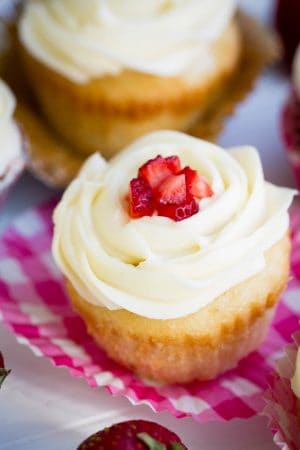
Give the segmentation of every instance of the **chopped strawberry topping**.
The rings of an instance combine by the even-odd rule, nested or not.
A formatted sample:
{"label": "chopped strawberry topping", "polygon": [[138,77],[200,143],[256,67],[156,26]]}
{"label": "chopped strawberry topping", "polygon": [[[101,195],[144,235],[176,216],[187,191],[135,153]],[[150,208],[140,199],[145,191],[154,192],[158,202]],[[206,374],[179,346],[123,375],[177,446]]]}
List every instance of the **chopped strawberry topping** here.
{"label": "chopped strawberry topping", "polygon": [[165,160],[166,161],[169,168],[172,172],[173,174],[177,174],[181,169],[181,164],[180,160],[178,156],[169,156],[171,157],[166,157]]}
{"label": "chopped strawberry topping", "polygon": [[132,218],[139,218],[145,216],[152,216],[156,210],[158,215],[168,217],[176,221],[181,221],[195,214],[199,211],[199,205],[197,201],[212,196],[213,192],[206,180],[188,166],[181,170],[181,163],[178,156],[163,157],[159,155],[155,158],[150,160],[140,167],[138,174],[138,178],[132,179],[130,183],[129,208],[129,213]]}
{"label": "chopped strawberry topping", "polygon": [[153,215],[154,211],[154,206],[152,190],[146,181],[140,178],[135,178],[130,181],[130,193],[129,198],[130,216],[134,218],[139,218],[145,216],[149,216]]}
{"label": "chopped strawberry topping", "polygon": [[190,197],[180,204],[157,204],[157,211],[159,216],[163,216],[168,217],[176,221],[181,221],[195,214],[199,211],[199,205],[193,197]]}
{"label": "chopped strawberry topping", "polygon": [[156,199],[159,203],[166,204],[170,203],[173,204],[179,204],[185,201],[187,193],[186,187],[186,183],[184,174],[180,174],[178,175],[171,175],[162,182],[155,191]]}
{"label": "chopped strawberry topping", "polygon": [[183,173],[185,175],[187,192],[193,196],[201,200],[201,199],[213,196],[213,192],[210,186],[203,177],[200,177],[196,171],[187,166],[179,173]]}
{"label": "chopped strawberry topping", "polygon": [[138,177],[143,179],[148,182],[152,189],[154,189],[158,186],[169,176],[176,173],[180,170],[180,159],[176,156],[167,158],[163,158],[163,157],[159,155],[155,158],[150,160],[146,163],[140,168],[138,173]]}

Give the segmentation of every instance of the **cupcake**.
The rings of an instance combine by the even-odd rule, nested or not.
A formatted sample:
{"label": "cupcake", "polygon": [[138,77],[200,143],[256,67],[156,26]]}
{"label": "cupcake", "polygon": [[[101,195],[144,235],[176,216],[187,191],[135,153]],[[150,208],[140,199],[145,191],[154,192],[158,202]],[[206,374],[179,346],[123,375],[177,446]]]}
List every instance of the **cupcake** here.
{"label": "cupcake", "polygon": [[53,256],[64,275],[71,302],[86,323],[88,331],[111,358],[143,377],[170,383],[212,379],[225,370],[235,367],[239,360],[258,347],[264,338],[271,320],[278,297],[285,287],[289,271],[290,245],[288,208],[296,191],[277,187],[265,181],[258,152],[253,147],[240,147],[226,151],[215,145],[175,131],[162,131],[150,134],[136,141],[108,163],[98,153],[89,158],[78,176],[66,190],[54,214]]}
{"label": "cupcake", "polygon": [[24,161],[22,148],[23,146],[20,132],[13,118],[13,115],[15,107],[15,100],[13,94],[4,82],[0,78],[0,203],[4,200],[8,191],[8,190],[21,172],[24,166]]}
{"label": "cupcake", "polygon": [[124,2],[112,0],[106,1],[94,0],[87,2],[83,0],[29,0],[25,5],[19,24],[18,30],[23,66],[32,90],[44,116],[53,129],[76,150],[85,155],[100,151],[105,157],[110,157],[137,137],[153,130],[166,128],[187,131],[211,106],[220,96],[239,66],[241,51],[241,32],[235,15],[236,0],[197,0],[160,0],[144,1],[128,0]]}
{"label": "cupcake", "polygon": [[300,46],[299,46],[294,59],[292,71],[292,77],[293,87],[289,95],[289,97],[284,107],[282,117],[282,125],[283,137],[287,153],[288,159],[293,170],[297,184],[300,186]]}

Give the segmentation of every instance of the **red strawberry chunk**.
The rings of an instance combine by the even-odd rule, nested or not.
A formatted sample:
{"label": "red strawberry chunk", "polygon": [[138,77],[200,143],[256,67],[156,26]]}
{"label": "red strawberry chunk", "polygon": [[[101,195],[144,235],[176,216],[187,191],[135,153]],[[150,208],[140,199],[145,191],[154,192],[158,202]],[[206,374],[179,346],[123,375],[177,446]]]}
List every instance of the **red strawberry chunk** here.
{"label": "red strawberry chunk", "polygon": [[171,175],[167,178],[160,184],[155,192],[156,201],[163,204],[179,204],[183,203],[186,199],[187,192],[186,187],[186,183],[184,173],[179,175]]}
{"label": "red strawberry chunk", "polygon": [[181,164],[180,160],[178,156],[169,156],[171,157],[166,157],[165,159],[167,163],[168,167],[169,167],[173,174],[177,174],[181,169]]}
{"label": "red strawberry chunk", "polygon": [[152,189],[156,189],[167,177],[177,172],[180,167],[180,159],[176,156],[167,158],[163,158],[162,156],[158,155],[155,159],[150,160],[146,163],[140,168],[138,173],[138,177],[143,179],[148,182],[148,183]]}
{"label": "red strawberry chunk", "polygon": [[154,206],[152,190],[146,181],[140,178],[135,178],[130,181],[129,209],[130,216],[133,218],[139,218],[145,216],[152,216],[154,212]]}
{"label": "red strawberry chunk", "polygon": [[192,197],[188,197],[187,200],[180,204],[167,204],[157,203],[157,211],[159,216],[163,216],[168,217],[173,220],[178,222],[188,218],[195,214],[199,211],[199,206],[196,200]]}
{"label": "red strawberry chunk", "polygon": [[185,175],[187,192],[191,195],[199,199],[207,198],[213,196],[213,191],[210,186],[203,177],[200,177],[196,171],[187,166],[179,173],[183,173]]}

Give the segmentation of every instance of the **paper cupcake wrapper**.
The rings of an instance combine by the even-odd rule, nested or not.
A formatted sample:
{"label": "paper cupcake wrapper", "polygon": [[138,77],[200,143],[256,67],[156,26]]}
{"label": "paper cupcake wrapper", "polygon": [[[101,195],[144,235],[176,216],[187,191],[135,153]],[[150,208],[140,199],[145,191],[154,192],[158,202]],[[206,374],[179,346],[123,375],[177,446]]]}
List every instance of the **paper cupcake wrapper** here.
{"label": "paper cupcake wrapper", "polygon": [[277,370],[270,376],[269,380],[270,386],[264,395],[267,405],[264,410],[263,414],[269,419],[269,427],[274,435],[274,442],[283,450],[298,450],[300,447],[300,420],[296,413],[296,398],[291,388],[291,379],[295,371],[295,362],[297,353],[300,343],[300,333],[298,332],[294,337],[294,342],[286,348],[284,357],[278,361]]}
{"label": "paper cupcake wrapper", "polygon": [[[0,242],[0,316],[5,324],[16,336],[19,342],[30,347],[37,356],[47,357],[56,367],[67,367],[72,376],[83,377],[91,387],[105,386],[111,394],[125,396],[134,404],[146,403],[155,411],[167,410],[176,417],[192,416],[199,422],[214,420],[228,421],[235,418],[249,418],[262,410],[264,405],[262,395],[267,387],[267,375],[274,369],[274,362],[280,350],[285,347],[298,327],[300,316],[299,300],[300,294],[300,281],[292,271],[288,288],[282,297],[266,341],[259,349],[240,362],[237,368],[212,381],[173,385],[162,385],[138,378],[128,370],[113,362],[94,342],[88,334],[81,318],[72,310],[65,291],[62,278],[51,257],[52,223],[51,219],[55,201],[24,212],[12,225],[3,236]],[[293,266],[300,274],[300,207],[298,206],[292,214]]]}
{"label": "paper cupcake wrapper", "polygon": [[288,160],[290,164],[294,174],[298,187],[300,187],[300,100],[294,91],[292,91],[283,109],[282,116],[282,133]]}
{"label": "paper cupcake wrapper", "polygon": [[[28,92],[21,69],[16,70],[18,63],[15,56],[17,53],[12,43],[11,51],[2,56],[2,65],[0,53],[0,72],[12,86],[17,95],[19,102],[16,115],[27,135],[30,144],[28,148],[28,166],[31,171],[46,184],[54,187],[63,188],[72,180],[84,160],[84,156],[75,153],[51,130],[33,105],[31,99],[27,97]],[[208,140],[216,140],[223,128],[226,120],[233,112],[235,108],[251,90],[254,83],[264,67],[278,58],[280,53],[280,48],[277,41],[272,32],[263,27],[257,20],[239,12],[238,17],[242,39],[242,52],[239,66],[229,82],[227,88],[195,126],[188,132]]]}

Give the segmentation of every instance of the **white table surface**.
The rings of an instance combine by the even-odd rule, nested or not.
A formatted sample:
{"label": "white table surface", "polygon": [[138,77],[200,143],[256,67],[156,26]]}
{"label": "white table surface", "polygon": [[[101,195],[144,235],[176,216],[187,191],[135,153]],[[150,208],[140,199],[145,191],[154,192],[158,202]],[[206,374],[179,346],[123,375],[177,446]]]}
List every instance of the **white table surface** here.
{"label": "white table surface", "polygon": [[[190,419],[176,419],[167,413],[154,413],[146,406],[132,406],[126,398],[112,398],[103,388],[92,389],[82,380],[72,378],[65,369],[54,368],[46,359],[36,357],[29,349],[17,343],[15,337],[0,324],[0,349],[5,353],[7,365],[13,370],[0,393],[0,449],[25,450],[74,450],[85,437],[111,423],[132,418],[143,418],[156,421],[171,428],[181,436],[190,450],[270,450],[275,449],[271,433],[267,430],[266,418],[258,417],[247,420],[234,420],[228,423],[217,423],[199,424]],[[257,146],[260,150],[267,179],[282,185],[293,185],[292,177],[284,155],[279,135],[278,121],[281,107],[288,90],[288,81],[278,73],[268,72],[259,81],[250,97],[240,106],[221,137],[221,144],[227,147],[242,144],[251,144]],[[14,189],[0,215],[0,231],[2,232],[15,216],[30,206],[54,194],[26,173]],[[243,0],[243,5],[250,11],[268,21],[272,2],[268,0]]]}

